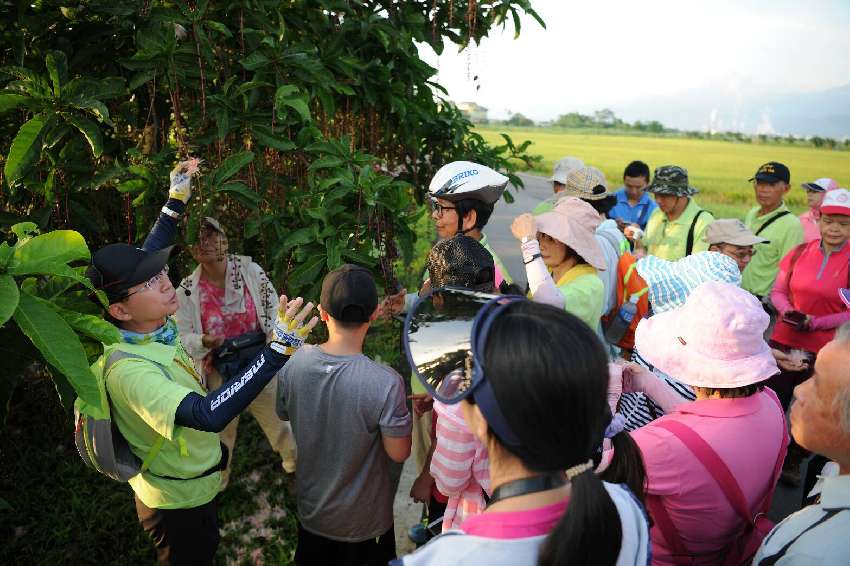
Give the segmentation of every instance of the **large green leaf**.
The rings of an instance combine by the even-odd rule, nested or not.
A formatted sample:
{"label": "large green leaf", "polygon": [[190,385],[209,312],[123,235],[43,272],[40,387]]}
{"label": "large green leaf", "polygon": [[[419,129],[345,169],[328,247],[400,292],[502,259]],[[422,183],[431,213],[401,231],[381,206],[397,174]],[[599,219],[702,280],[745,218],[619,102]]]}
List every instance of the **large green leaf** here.
{"label": "large green leaf", "polygon": [[312,119],[308,104],[298,88],[292,85],[282,85],[277,90],[275,96],[275,103],[279,116],[284,116],[284,107],[289,107],[296,111],[301,117],[303,121],[308,122]]}
{"label": "large green leaf", "polygon": [[82,260],[88,261],[91,255],[82,235],[75,231],[69,230],[57,230],[33,237],[24,243],[16,246],[9,270],[12,275],[20,275],[42,273],[52,273],[47,267],[63,266],[68,269],[67,263]]}
{"label": "large green leaf", "polygon": [[326,254],[317,254],[312,256],[294,270],[289,280],[289,284],[295,286],[301,286],[317,279],[326,261]]}
{"label": "large green leaf", "polygon": [[128,87],[129,90],[132,91],[147,83],[155,78],[157,74],[157,69],[150,69],[148,70],[142,71],[134,75],[130,80]]}
{"label": "large green leaf", "polygon": [[100,396],[95,377],[90,370],[85,351],[79,339],[67,322],[52,309],[36,298],[23,292],[13,318],[21,330],[39,350],[47,362],[61,372],[69,381],[81,399],[96,406],[100,405]]}
{"label": "large green leaf", "polygon": [[289,232],[283,240],[278,243],[279,249],[278,253],[284,252],[295,246],[305,244],[311,241],[314,237],[314,232],[312,228],[304,227]]}
{"label": "large green leaf", "polygon": [[53,381],[57,394],[64,409],[69,412],[73,410],[76,394],[74,389],[67,378],[55,367],[48,365],[48,373]]}
{"label": "large green leaf", "polygon": [[99,157],[102,153],[103,149],[102,135],[99,127],[92,121],[82,116],[71,114],[65,114],[64,117],[66,121],[76,127],[85,138],[89,144],[95,157]]}
{"label": "large green leaf", "polygon": [[24,67],[10,66],[0,67],[0,73],[8,74],[21,80],[15,85],[35,98],[42,99],[47,98],[51,98],[52,93],[49,85],[46,79],[33,71]]}
{"label": "large green leaf", "polygon": [[222,23],[214,21],[206,21],[205,25],[211,29],[214,30],[223,35],[228,39],[232,37],[232,33],[227,26]]}
{"label": "large green leaf", "polygon": [[212,178],[212,184],[215,188],[220,185],[235,174],[254,159],[254,153],[249,151],[245,151],[230,156],[224,160],[214,172]]}
{"label": "large green leaf", "polygon": [[67,58],[63,52],[56,50],[48,53],[45,59],[46,66],[53,86],[54,95],[58,98],[62,96],[62,89],[68,79],[67,62]]}
{"label": "large green leaf", "polygon": [[252,190],[248,186],[243,183],[235,182],[231,182],[220,186],[216,191],[220,193],[226,193],[240,201],[244,205],[255,210],[262,201],[262,197],[257,193]]}
{"label": "large green leaf", "polygon": [[74,107],[85,112],[92,114],[101,122],[110,125],[112,124],[108,109],[105,104],[98,100],[89,98],[77,101],[73,104]]}
{"label": "large green leaf", "polygon": [[5,271],[8,264],[11,260],[14,252],[14,249],[6,242],[0,242],[0,271]]}
{"label": "large green leaf", "polygon": [[293,149],[297,146],[292,141],[285,139],[274,133],[271,127],[262,125],[255,125],[252,129],[252,134],[259,144],[281,151],[288,151]]}
{"label": "large green leaf", "polygon": [[44,115],[37,115],[22,125],[13,141],[8,153],[4,170],[7,182],[10,186],[15,184],[25,175],[40,156],[41,152],[42,135],[46,124],[50,121]]}
{"label": "large green leaf", "polygon": [[53,148],[63,139],[66,134],[71,131],[71,127],[65,123],[61,123],[56,125],[49,130],[45,130],[46,132],[43,138],[43,143],[45,148]]}
{"label": "large green leaf", "polygon": [[39,228],[37,224],[33,222],[26,221],[24,222],[17,223],[11,226],[11,231],[17,238],[16,247],[23,245],[26,241],[39,234]]}
{"label": "large green leaf", "polygon": [[11,317],[17,307],[19,300],[19,292],[15,279],[9,275],[3,273],[0,277],[0,327],[7,322]]}
{"label": "large green leaf", "polygon": [[120,331],[116,327],[99,316],[85,314],[62,308],[45,300],[37,297],[36,299],[55,311],[77,332],[107,345],[121,341],[121,336]]}
{"label": "large green leaf", "polygon": [[339,167],[345,164],[344,160],[338,157],[330,156],[326,156],[312,162],[310,165],[309,170],[313,171],[315,170],[331,168],[332,169]]}
{"label": "large green leaf", "polygon": [[342,245],[340,241],[333,238],[328,238],[325,242],[327,259],[326,263],[329,270],[335,269],[337,267],[341,264],[341,257]]}
{"label": "large green leaf", "polygon": [[135,179],[131,179],[118,184],[116,187],[119,192],[124,193],[136,193],[144,190],[149,187],[150,183],[144,179],[137,178]]}
{"label": "large green leaf", "polygon": [[25,104],[31,98],[25,95],[6,93],[0,93],[0,113],[15,109]]}
{"label": "large green leaf", "polygon": [[269,64],[271,61],[267,56],[262,53],[255,51],[240,61],[240,63],[247,71],[254,71]]}

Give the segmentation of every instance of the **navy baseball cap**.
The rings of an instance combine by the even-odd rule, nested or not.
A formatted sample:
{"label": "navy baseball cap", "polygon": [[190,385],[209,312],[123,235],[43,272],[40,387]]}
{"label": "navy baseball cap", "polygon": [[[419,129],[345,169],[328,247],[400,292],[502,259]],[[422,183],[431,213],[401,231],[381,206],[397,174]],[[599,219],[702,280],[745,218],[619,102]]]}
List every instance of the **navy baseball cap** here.
{"label": "navy baseball cap", "polygon": [[784,164],[772,161],[764,164],[760,166],[755,175],[748,181],[763,181],[769,183],[775,183],[779,181],[790,182],[790,171]]}
{"label": "navy baseball cap", "polygon": [[106,294],[110,304],[123,300],[128,294],[129,289],[152,278],[165,268],[174,245],[154,252],[149,252],[128,244],[118,243],[108,245],[97,251],[92,257],[92,261],[87,270],[86,275],[96,289],[103,290]]}

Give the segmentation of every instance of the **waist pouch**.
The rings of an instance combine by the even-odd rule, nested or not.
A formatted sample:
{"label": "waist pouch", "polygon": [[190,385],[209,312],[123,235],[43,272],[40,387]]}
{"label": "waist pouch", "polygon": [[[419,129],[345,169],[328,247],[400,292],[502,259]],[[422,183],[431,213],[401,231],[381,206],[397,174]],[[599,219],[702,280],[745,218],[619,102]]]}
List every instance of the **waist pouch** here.
{"label": "waist pouch", "polygon": [[212,365],[221,375],[225,381],[234,377],[242,370],[249,365],[265,346],[266,342],[266,335],[262,332],[249,332],[236,337],[225,340],[221,346],[213,351]]}

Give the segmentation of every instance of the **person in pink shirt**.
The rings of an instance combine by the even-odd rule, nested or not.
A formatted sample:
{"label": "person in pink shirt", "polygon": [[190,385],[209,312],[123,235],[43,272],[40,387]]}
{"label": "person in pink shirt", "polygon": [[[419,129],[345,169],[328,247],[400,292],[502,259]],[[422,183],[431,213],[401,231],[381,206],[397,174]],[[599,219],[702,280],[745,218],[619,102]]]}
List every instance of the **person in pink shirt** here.
{"label": "person in pink shirt", "polygon": [[820,239],[821,237],[818,221],[821,215],[820,208],[822,202],[827,192],[838,188],[838,184],[834,179],[828,178],[822,178],[812,182],[805,183],[801,185],[807,192],[807,198],[809,209],[799,216],[800,221],[804,232],[804,241],[808,242]]}
{"label": "person in pink shirt", "polygon": [[791,250],[780,262],[778,275],[771,294],[771,300],[780,317],[772,336],[772,346],[785,352],[797,349],[806,359],[806,368],[798,372],[784,372],[767,384],[776,390],[786,409],[790,401],[793,388],[810,377],[817,352],[834,337],[836,329],[850,319],[850,315],[838,292],[841,288],[850,287],[850,244],[850,190],[836,189],[827,193],[820,210],[820,239],[804,243]]}
{"label": "person in pink shirt", "polygon": [[[636,343],[648,363],[693,387],[697,400],[686,403],[644,367],[629,363],[624,370],[623,391],[643,390],[664,408],[666,415],[631,433],[643,456],[647,479],[647,504],[654,521],[651,533],[654,565],[695,564],[721,564],[728,558],[750,559],[761,540],[754,531],[744,531],[753,516],[769,508],[787,442],[785,416],[774,393],[764,386],[764,381],[779,371],[763,335],[769,319],[756,297],[734,285],[721,282],[707,282],[696,288],[683,306],[641,321],[636,330]],[[753,539],[738,538],[742,532],[753,532]],[[749,556],[739,549],[749,542]],[[736,497],[724,495],[727,488]]]}
{"label": "person in pink shirt", "polygon": [[[785,409],[789,406],[794,388],[811,377],[817,355],[823,346],[833,339],[837,328],[850,319],[850,313],[840,295],[840,290],[850,285],[850,190],[839,188],[827,192],[820,207],[819,227],[821,235],[819,239],[803,243],[790,251],[780,262],[778,275],[771,294],[771,300],[780,315],[771,338],[771,346],[793,359],[800,360],[799,369],[795,370],[783,367],[781,372],[766,384],[775,390]],[[808,453],[792,442],[783,470],[782,481],[793,486],[800,486],[800,464]]]}
{"label": "person in pink shirt", "polygon": [[430,471],[439,492],[448,498],[442,525],[443,530],[460,527],[465,518],[479,514],[486,506],[486,498],[491,495],[488,454],[486,446],[478,440],[465,423],[459,404],[449,405],[435,401],[434,410],[437,414],[435,447],[430,463]]}

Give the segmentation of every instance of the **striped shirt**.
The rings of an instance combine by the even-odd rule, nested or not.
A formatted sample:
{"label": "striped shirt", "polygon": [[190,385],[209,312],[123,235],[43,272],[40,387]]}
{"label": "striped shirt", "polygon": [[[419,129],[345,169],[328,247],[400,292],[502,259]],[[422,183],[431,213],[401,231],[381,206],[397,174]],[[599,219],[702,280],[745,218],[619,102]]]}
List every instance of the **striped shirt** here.
{"label": "striped shirt", "polygon": [[[637,392],[623,394],[620,399],[619,412],[626,418],[625,431],[632,431],[646,425],[664,414],[664,410],[643,393]],[[696,397],[691,387],[680,382],[656,368],[642,357],[639,351],[635,348],[632,361],[648,369],[660,379],[664,380],[672,389],[686,401],[694,401]]]}
{"label": "striped shirt", "polygon": [[850,539],[847,535],[850,531],[850,475],[828,475],[838,473],[838,465],[829,462],[811,495],[819,495],[819,500],[816,504],[808,506],[789,516],[776,526],[764,540],[754,559],[753,564],[760,565],[792,566],[800,564],[837,565],[847,564],[850,553]]}
{"label": "striped shirt", "polygon": [[443,519],[443,530],[458,528],[465,518],[479,514],[487,504],[483,493],[490,493],[489,463],[487,449],[469,430],[460,411],[460,404],[448,405],[435,401],[434,408],[438,416],[436,430],[436,446],[431,460],[430,471],[440,492],[449,498]]}

